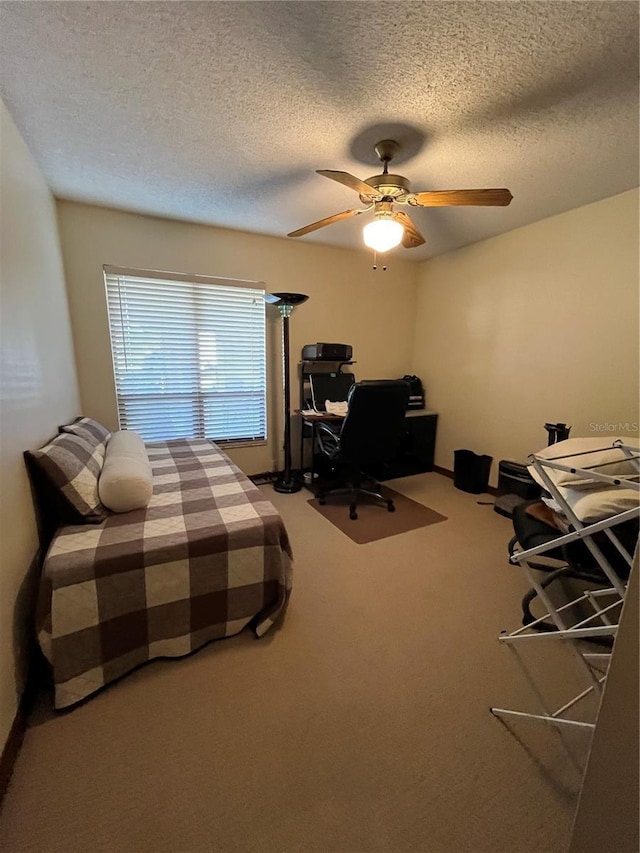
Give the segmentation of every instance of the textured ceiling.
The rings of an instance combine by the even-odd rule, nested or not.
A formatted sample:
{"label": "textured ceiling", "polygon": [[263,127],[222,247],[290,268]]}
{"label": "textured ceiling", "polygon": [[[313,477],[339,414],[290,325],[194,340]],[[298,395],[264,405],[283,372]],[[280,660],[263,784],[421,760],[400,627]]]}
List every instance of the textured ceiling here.
{"label": "textured ceiling", "polygon": [[[415,190],[508,186],[515,198],[509,208],[442,208],[410,210],[426,239],[425,247],[399,251],[414,259],[430,257],[638,185],[638,4],[634,2],[369,2],[2,2],[0,6],[0,75],[3,97],[56,196],[141,212],[281,236],[305,224],[360,204],[355,192],[315,174],[315,169],[346,170],[363,178],[379,172],[373,143],[391,135],[404,146],[391,168],[409,177]],[[363,217],[330,226],[299,240],[360,247]]]}

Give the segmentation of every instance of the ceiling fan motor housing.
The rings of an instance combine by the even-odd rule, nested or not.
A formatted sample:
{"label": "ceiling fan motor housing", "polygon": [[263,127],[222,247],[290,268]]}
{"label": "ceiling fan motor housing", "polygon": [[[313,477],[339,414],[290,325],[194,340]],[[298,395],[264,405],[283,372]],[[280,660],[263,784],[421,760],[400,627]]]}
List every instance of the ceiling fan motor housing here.
{"label": "ceiling fan motor housing", "polygon": [[[365,179],[365,183],[373,187],[379,192],[381,196],[401,201],[410,193],[410,182],[404,176],[395,174],[380,174]],[[362,203],[370,203],[370,199],[360,196]]]}

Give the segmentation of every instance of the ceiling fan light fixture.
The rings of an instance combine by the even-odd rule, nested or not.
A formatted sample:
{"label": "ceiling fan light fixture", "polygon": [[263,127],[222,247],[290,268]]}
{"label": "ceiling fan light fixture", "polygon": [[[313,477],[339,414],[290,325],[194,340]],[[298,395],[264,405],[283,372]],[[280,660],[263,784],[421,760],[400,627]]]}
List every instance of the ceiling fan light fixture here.
{"label": "ceiling fan light fixture", "polygon": [[378,215],[375,219],[367,224],[363,230],[363,237],[365,245],[379,253],[384,253],[398,246],[402,241],[404,234],[404,228],[400,223],[388,215]]}

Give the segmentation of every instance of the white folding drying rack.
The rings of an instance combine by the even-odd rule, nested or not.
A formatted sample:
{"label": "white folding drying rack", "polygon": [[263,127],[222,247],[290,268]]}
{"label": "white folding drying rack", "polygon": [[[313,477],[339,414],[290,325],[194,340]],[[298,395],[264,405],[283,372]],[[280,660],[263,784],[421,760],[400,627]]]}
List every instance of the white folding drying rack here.
{"label": "white folding drying rack", "polygon": [[[547,610],[543,616],[521,628],[499,636],[499,641],[511,649],[541,707],[541,714],[494,707],[490,711],[499,718],[517,717],[546,722],[561,728],[580,728],[591,730],[595,727],[595,720],[579,721],[564,716],[587,696],[603,691],[611,652],[596,653],[581,645],[580,641],[616,635],[626,588],[626,584],[615,571],[597,543],[593,541],[593,535],[602,531],[631,569],[633,558],[612,529],[625,522],[640,517],[640,505],[593,523],[585,524],[579,520],[549,474],[549,470],[564,471],[613,488],[630,488],[640,493],[640,484],[637,473],[631,479],[603,474],[600,469],[615,462],[599,463],[597,472],[588,466],[579,468],[571,465],[571,458],[601,452],[601,448],[548,459],[533,454],[529,460],[573,528],[572,532],[559,536],[546,544],[512,553],[510,562],[521,566]],[[585,544],[610,584],[602,589],[583,591],[576,599],[556,608],[535,574],[531,559],[578,540]],[[565,643],[587,677],[588,686],[557,709],[550,708],[519,654],[519,647],[526,642]],[[611,446],[620,449],[640,473],[640,451],[616,440]],[[587,617],[571,622],[567,617],[576,606],[589,605],[592,611]],[[552,620],[558,630],[542,633],[531,629],[548,619]]]}

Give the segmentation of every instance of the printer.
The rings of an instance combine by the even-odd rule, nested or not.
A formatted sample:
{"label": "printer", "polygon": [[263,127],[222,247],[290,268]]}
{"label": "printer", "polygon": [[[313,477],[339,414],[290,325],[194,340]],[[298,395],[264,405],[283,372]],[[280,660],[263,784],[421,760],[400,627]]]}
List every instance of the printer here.
{"label": "printer", "polygon": [[319,342],[317,343],[304,345],[302,349],[302,361],[351,361],[353,352],[352,346],[347,344]]}

